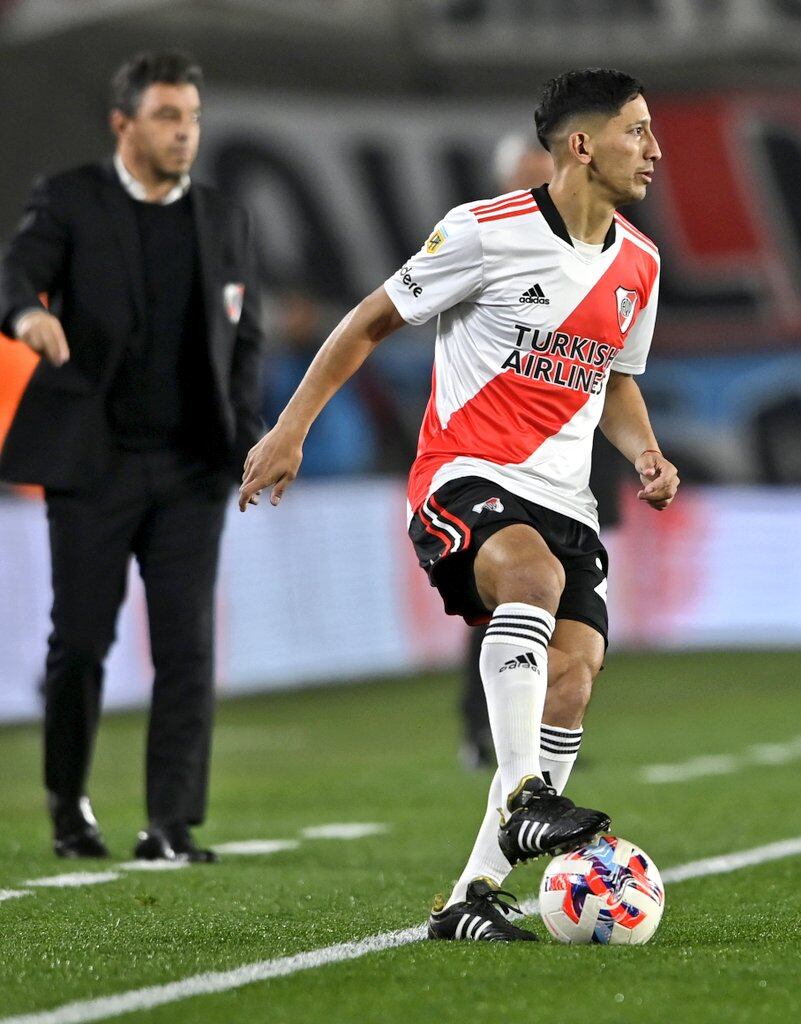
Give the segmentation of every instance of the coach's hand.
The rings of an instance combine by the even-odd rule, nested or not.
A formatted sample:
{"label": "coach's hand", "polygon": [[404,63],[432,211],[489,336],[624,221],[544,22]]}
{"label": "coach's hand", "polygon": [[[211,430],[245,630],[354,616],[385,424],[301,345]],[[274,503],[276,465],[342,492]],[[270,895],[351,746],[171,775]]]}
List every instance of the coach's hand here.
{"label": "coach's hand", "polygon": [[244,512],[249,504],[258,505],[258,496],[263,488],[271,488],[270,502],[274,506],[278,505],[285,490],[296,478],[302,459],[302,439],[298,439],[289,429],[277,425],[264,436],[249,452],[245,463],[239,501],[240,510]]}
{"label": "coach's hand", "polygon": [[636,459],[634,466],[639,475],[643,487],[638,493],[638,498],[657,510],[664,510],[672,501],[676,494],[680,482],[676,467],[665,458],[661,453],[649,451],[643,453]]}
{"label": "coach's hand", "polygon": [[36,310],[27,313],[22,316],[16,326],[17,337],[34,351],[40,354],[56,367],[61,366],[70,359],[69,347],[61,324],[57,317],[43,310]]}

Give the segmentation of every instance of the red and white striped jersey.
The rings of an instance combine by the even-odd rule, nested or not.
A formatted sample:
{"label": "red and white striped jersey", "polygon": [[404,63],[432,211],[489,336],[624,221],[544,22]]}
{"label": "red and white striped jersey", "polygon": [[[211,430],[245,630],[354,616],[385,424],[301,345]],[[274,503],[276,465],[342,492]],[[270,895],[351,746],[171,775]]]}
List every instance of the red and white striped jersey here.
{"label": "red and white striped jersey", "polygon": [[477,476],[493,481],[520,496],[598,529],[596,503],[589,486],[593,434],[601,416],[610,369],[635,375],[643,373],[654,327],[658,293],[659,255],[655,244],[616,213],[600,254],[589,257],[578,253],[545,186],[453,208],[415,255],[383,285],[405,322],[419,325],[439,315],[431,395],[420,433],[417,456],[410,473],[408,497],[412,513],[441,485],[458,477]]}

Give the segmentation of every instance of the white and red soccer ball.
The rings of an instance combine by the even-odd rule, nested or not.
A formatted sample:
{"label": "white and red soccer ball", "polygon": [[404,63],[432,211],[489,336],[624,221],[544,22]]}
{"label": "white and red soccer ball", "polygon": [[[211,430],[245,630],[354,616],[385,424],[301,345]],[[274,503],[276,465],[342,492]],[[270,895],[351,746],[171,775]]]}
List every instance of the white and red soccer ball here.
{"label": "white and red soccer ball", "polygon": [[664,907],[664,888],[658,869],[646,854],[632,843],[611,835],[603,835],[594,843],[585,845],[574,851],[554,857],[548,865],[540,886],[540,912],[547,929],[558,941],[571,944],[643,944],[653,936],[660,922]]}

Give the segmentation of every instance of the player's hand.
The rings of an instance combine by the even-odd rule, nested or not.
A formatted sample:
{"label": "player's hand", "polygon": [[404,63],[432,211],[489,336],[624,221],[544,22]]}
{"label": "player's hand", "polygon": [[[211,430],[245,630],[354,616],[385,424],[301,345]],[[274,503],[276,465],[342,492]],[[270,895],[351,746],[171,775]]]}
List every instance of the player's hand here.
{"label": "player's hand", "polygon": [[262,489],[271,488],[270,502],[274,506],[278,505],[285,490],[296,478],[302,459],[302,442],[286,428],[276,426],[270,431],[250,450],[246,459],[243,475],[243,482],[240,488],[239,506],[241,511],[245,512],[249,504],[258,505],[258,496]]}
{"label": "player's hand", "polygon": [[70,352],[62,326],[57,317],[43,310],[36,310],[22,315],[17,326],[17,337],[35,352],[39,353],[53,365],[57,367],[61,366],[69,360]]}
{"label": "player's hand", "polygon": [[660,511],[668,507],[675,496],[680,482],[676,467],[671,463],[660,453],[648,451],[641,454],[633,464],[643,486],[637,495],[639,499],[646,502],[653,508]]}

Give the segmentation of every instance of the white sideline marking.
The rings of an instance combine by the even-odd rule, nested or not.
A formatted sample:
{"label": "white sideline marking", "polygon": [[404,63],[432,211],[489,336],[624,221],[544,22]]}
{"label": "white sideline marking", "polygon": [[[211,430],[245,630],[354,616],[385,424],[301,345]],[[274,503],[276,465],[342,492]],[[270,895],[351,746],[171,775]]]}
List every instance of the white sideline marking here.
{"label": "white sideline marking", "polygon": [[0,902],[30,895],[33,894],[28,890],[8,890],[0,889]]}
{"label": "white sideline marking", "polygon": [[801,836],[738,852],[702,859],[668,869],[660,874],[664,883],[673,883],[704,876],[733,872],[742,868],[801,854]]}
{"label": "white sideline marking", "polygon": [[235,841],[218,844],[213,847],[214,851],[221,854],[236,855],[248,855],[271,854],[277,852],[296,849],[300,843],[295,840],[245,840],[243,841]]}
{"label": "white sideline marking", "polygon": [[[369,954],[421,941],[426,936],[426,925],[419,925],[406,929],[378,934],[362,939],[321,948],[298,954],[248,964],[223,972],[212,972],[191,976],[168,984],[137,989],[111,996],[69,1003],[51,1010],[16,1016],[0,1018],[0,1024],[82,1024],[147,1009],[200,995],[228,991],[253,983],[333,963],[356,959]],[[661,872],[664,882],[678,882],[691,878],[734,871],[746,867],[801,854],[801,836],[750,849],[691,862]],[[536,912],[536,900],[527,900],[521,906],[526,913]]]}
{"label": "white sideline marking", "polygon": [[301,835],[308,839],[342,839],[349,840],[382,833],[387,831],[387,825],[376,823],[334,823],[304,828]]}
{"label": "white sideline marking", "polygon": [[117,865],[118,868],[127,872],[152,872],[174,870],[190,866],[188,860],[183,859],[171,860],[164,859],[148,860],[136,859],[131,861],[123,862]]}
{"label": "white sideline marking", "polygon": [[43,878],[26,880],[22,885],[36,887],[73,887],[105,883],[117,880],[122,877],[118,872],[114,871],[92,873],[86,872],[67,873]]}
{"label": "white sideline marking", "polygon": [[708,776],[729,774],[755,766],[769,766],[785,764],[801,759],[801,735],[783,743],[767,743],[752,745],[742,754],[701,755],[682,762],[671,764],[654,764],[644,766],[641,771],[643,781],[655,784],[675,783]]}
{"label": "white sideline marking", "polygon": [[402,930],[378,934],[358,941],[344,943],[290,956],[258,962],[223,972],[216,972],[192,976],[173,983],[135,990],[104,998],[70,1003],[50,1011],[0,1019],[0,1024],[79,1024],[147,1009],[199,995],[216,993],[238,988],[251,983],[288,975],[304,970],[333,963],[356,959],[367,954],[409,944],[424,939],[426,932],[424,924]]}

